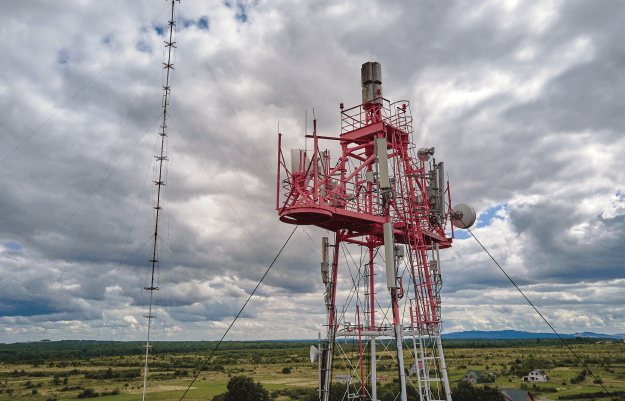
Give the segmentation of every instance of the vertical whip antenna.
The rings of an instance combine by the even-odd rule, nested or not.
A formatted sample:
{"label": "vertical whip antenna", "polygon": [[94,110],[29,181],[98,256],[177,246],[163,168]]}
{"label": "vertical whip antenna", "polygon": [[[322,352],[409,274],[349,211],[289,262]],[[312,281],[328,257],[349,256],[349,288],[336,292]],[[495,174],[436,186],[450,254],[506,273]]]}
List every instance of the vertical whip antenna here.
{"label": "vertical whip antenna", "polygon": [[151,320],[155,318],[152,314],[152,310],[153,292],[159,288],[154,286],[154,277],[156,265],[158,264],[158,250],[157,246],[160,211],[162,210],[161,203],[162,187],[165,186],[164,167],[164,162],[168,160],[165,151],[165,140],[167,136],[167,107],[169,104],[171,91],[170,82],[170,76],[173,69],[172,56],[172,48],[176,48],[173,39],[173,28],[175,24],[174,14],[175,10],[175,2],[181,0],[171,0],[171,17],[169,21],[169,40],[164,42],[167,50],[167,62],[162,63],[166,71],[165,84],[163,87],[163,118],[159,133],[160,139],[160,152],[155,157],[158,163],[158,177],[154,182],[157,188],[156,201],[154,208],[156,212],[155,219],[155,225],[153,243],[153,256],[150,261],[152,265],[150,286],[143,288],[150,292],[150,299],[148,315],[143,317],[148,318],[147,334],[145,358],[144,377],[142,400],[145,400],[147,377],[149,348],[150,350],[150,338]]}

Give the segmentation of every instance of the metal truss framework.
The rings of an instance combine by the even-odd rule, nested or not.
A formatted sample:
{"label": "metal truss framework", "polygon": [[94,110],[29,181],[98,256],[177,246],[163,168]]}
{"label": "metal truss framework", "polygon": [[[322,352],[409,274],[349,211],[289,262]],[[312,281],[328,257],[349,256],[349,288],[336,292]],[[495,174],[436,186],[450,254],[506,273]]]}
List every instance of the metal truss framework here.
{"label": "metal truss framework", "polygon": [[[408,392],[417,393],[421,400],[452,400],[441,342],[441,284],[439,250],[450,247],[452,240],[445,232],[451,216],[448,206],[451,202],[449,187],[444,176],[444,165],[430,160],[435,148],[416,149],[411,141],[412,119],[409,102],[401,101],[391,103],[381,96],[381,70],[378,63],[366,63],[363,67],[363,104],[346,110],[341,103],[341,133],[339,137],[318,136],[315,119],[312,138],[315,144],[311,156],[302,150],[291,150],[291,166],[287,165],[279,137],[277,196],[276,205],[281,221],[292,224],[313,225],[335,233],[333,245],[327,237],[323,238],[322,277],[326,287],[325,302],[328,313],[326,342],[320,349],[320,377],[319,400],[329,400],[333,355],[338,351],[345,369],[359,384],[348,385],[344,399],[377,400],[377,366],[383,356],[388,355],[391,344],[397,353],[395,359],[400,381],[400,400],[406,401]],[[368,256],[368,263],[360,263],[356,279],[352,275],[353,291],[365,294],[361,301],[356,302],[355,325],[345,321],[345,310],[352,303],[348,300],[342,313],[338,314],[336,305],[339,252],[343,244],[357,244]],[[386,285],[390,294],[390,312],[380,319],[385,312],[376,296],[374,261],[377,252],[383,246],[386,269]],[[338,141],[342,155],[333,164],[328,150],[319,150],[319,140]],[[354,361],[337,342],[340,337],[351,338],[358,341],[358,355]],[[411,366],[404,366],[404,346],[410,354]],[[370,355],[366,375],[364,358],[368,348]],[[398,274],[398,268],[403,262],[407,275]],[[378,344],[382,346],[382,353],[377,357]],[[400,311],[400,302],[406,307]]]}

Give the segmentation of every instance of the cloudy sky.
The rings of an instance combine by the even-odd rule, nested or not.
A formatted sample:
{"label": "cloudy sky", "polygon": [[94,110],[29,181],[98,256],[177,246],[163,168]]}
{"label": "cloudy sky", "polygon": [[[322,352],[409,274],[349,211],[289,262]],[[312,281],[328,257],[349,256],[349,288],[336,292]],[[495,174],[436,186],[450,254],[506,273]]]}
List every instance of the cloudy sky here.
{"label": "cloudy sky", "polygon": [[[368,60],[382,63],[385,98],[411,100],[416,146],[435,146],[437,160],[445,160],[454,203],[471,203],[480,216],[474,233],[559,332],[625,333],[625,251],[625,171],[623,126],[625,122],[625,4],[613,1],[264,1],[236,2],[184,0],[176,8],[176,50],[167,149],[167,185],[160,233],[154,340],[218,340],[294,228],[279,222],[275,208],[275,180],[278,123],[286,149],[304,147],[305,113],[317,116],[320,135],[336,136],[340,131],[339,103],[356,106],[360,99],[360,65]],[[144,336],[153,225],[154,157],[161,114],[164,42],[169,4],[151,1],[62,1],[25,0],[4,5],[0,26],[0,342],[72,339],[139,340]],[[325,318],[319,267],[321,229],[300,226],[227,339],[315,338]],[[547,333],[548,329],[474,240],[464,233],[455,239],[453,248],[442,253],[444,331],[514,329]],[[341,256],[340,294],[343,300],[349,290],[351,256]],[[358,261],[360,249],[347,249]]]}

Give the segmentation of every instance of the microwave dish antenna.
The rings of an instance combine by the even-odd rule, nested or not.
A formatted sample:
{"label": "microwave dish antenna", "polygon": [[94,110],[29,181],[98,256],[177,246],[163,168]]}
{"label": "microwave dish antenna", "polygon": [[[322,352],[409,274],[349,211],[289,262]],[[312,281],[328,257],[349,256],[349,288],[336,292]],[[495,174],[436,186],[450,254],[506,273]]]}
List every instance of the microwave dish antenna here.
{"label": "microwave dish antenna", "polygon": [[454,226],[461,229],[466,229],[472,227],[476,220],[476,213],[473,207],[469,205],[463,204],[459,204],[452,208],[452,217],[451,221]]}

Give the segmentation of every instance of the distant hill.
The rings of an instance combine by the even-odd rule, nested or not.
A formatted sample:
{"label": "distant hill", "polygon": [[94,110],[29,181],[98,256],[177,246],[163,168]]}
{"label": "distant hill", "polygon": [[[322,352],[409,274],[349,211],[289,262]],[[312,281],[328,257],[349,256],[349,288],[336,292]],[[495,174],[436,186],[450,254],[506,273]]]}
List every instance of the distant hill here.
{"label": "distant hill", "polygon": [[[442,336],[443,339],[516,339],[552,338],[558,338],[554,333],[535,333],[523,331],[509,330],[504,330],[502,331],[467,331],[444,334]],[[563,338],[574,338],[578,337],[585,338],[600,338],[621,339],[625,339],[625,334],[618,334],[614,335],[600,334],[589,332],[582,332],[584,333],[566,334],[559,334]]]}
{"label": "distant hill", "polygon": [[574,337],[598,338],[622,339],[625,339],[625,334],[616,334],[614,335],[600,334],[589,332],[581,332],[583,333],[578,333],[571,335]]}

